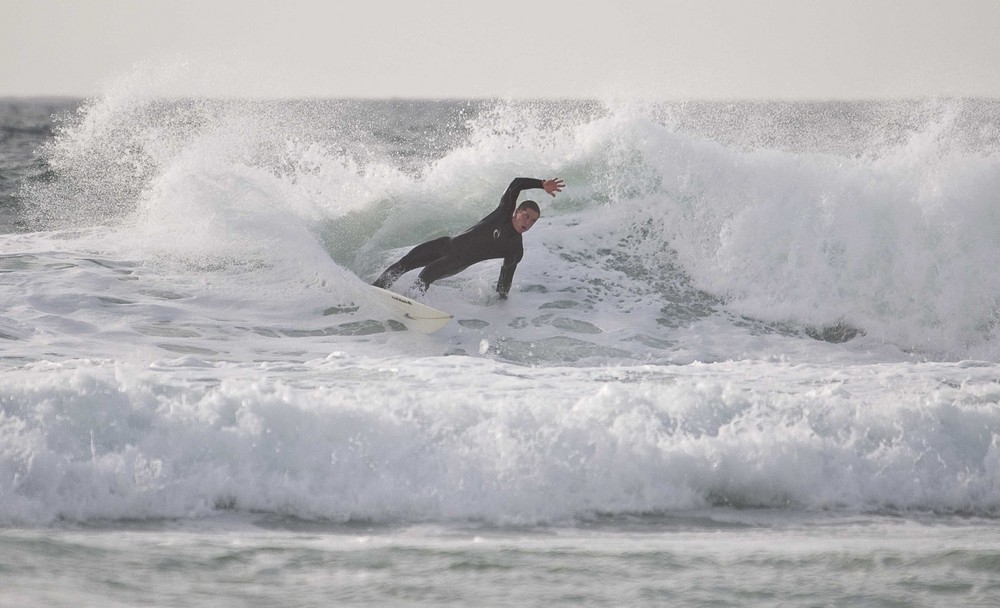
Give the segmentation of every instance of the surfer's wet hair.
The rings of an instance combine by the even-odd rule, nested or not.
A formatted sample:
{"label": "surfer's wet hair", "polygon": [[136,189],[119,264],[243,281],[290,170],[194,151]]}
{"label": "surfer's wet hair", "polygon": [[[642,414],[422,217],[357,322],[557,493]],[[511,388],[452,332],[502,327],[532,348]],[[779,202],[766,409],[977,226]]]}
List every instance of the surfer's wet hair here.
{"label": "surfer's wet hair", "polygon": [[525,209],[529,209],[535,212],[540,218],[540,209],[537,203],[531,200],[524,200],[517,208],[515,212],[523,211],[521,210]]}

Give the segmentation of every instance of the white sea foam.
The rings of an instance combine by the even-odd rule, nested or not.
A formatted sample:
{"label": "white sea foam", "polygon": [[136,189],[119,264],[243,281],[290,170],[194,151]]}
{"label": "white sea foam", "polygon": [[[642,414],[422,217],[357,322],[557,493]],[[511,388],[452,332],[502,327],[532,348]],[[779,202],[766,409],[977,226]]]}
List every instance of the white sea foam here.
{"label": "white sea foam", "polygon": [[1000,451],[994,431],[1000,422],[995,403],[1000,395],[991,367],[903,364],[849,367],[835,373],[826,367],[748,362],[619,368],[525,368],[474,357],[372,359],[339,354],[293,364],[238,365],[189,357],[156,361],[147,369],[99,361],[33,364],[4,377],[2,514],[6,523],[46,523],[59,519],[181,518],[206,515],[218,509],[242,509],[333,520],[430,521],[473,518],[503,523],[553,522],[602,513],[658,512],[720,504],[743,507],[872,510],[904,509],[991,513],[996,509]]}
{"label": "white sea foam", "polygon": [[[47,524],[61,519],[188,518],[234,508],[332,520],[535,522],[718,505],[888,511],[925,510],[995,515],[1000,504],[996,363],[997,155],[988,147],[959,146],[948,124],[854,142],[857,153],[783,141],[767,148],[685,127],[695,114],[648,105],[497,104],[454,128],[456,104],[431,107],[426,136],[376,134],[403,109],[376,104],[158,100],[141,97],[92,101],[45,152],[56,175],[25,190],[39,231],[2,237],[4,369],[0,375],[0,523]],[[492,291],[498,264],[481,264],[431,287],[426,300],[456,314],[455,322],[431,337],[399,330],[363,297],[364,283],[411,244],[464,229],[491,210],[512,176],[564,177],[569,187],[555,199],[537,191],[544,218],[529,234],[510,300],[499,302]]]}

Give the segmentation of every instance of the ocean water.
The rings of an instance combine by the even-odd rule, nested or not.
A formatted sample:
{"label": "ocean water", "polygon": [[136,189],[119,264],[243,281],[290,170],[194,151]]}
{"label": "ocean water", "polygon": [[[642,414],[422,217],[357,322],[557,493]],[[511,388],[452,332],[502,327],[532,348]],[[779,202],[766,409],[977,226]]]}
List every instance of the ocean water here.
{"label": "ocean water", "polygon": [[[0,99],[0,606],[996,606],[1000,595],[1000,100],[656,103],[583,101],[275,100],[172,98],[135,83],[87,100]],[[499,262],[485,262],[432,286],[424,300],[456,315],[453,323],[430,337],[404,329],[367,298],[365,284],[410,246],[462,230],[492,210],[511,178],[562,177],[568,186],[555,198],[534,191],[543,217],[525,237],[525,254],[508,301],[492,294]]]}

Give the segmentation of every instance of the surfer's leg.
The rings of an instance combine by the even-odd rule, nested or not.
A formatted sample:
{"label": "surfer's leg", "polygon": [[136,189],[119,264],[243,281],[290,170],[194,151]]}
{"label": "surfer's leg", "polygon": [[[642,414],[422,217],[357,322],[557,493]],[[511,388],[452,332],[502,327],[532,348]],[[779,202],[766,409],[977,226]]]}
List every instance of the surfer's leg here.
{"label": "surfer's leg", "polygon": [[415,298],[423,296],[426,292],[430,285],[426,283],[418,276],[412,288],[410,296]]}
{"label": "surfer's leg", "polygon": [[458,273],[466,268],[471,264],[465,259],[451,256],[438,259],[426,265],[420,273],[418,277],[418,287],[425,291],[430,284],[442,278],[448,277]]}
{"label": "surfer's leg", "polygon": [[400,262],[398,262],[388,267],[371,285],[385,289],[386,289],[394,283],[407,270],[403,270]]}
{"label": "surfer's leg", "polygon": [[413,269],[425,266],[447,255],[451,240],[450,236],[441,238],[426,242],[415,247],[398,261],[387,268],[382,274],[372,285],[383,288],[387,288],[395,282],[399,277]]}

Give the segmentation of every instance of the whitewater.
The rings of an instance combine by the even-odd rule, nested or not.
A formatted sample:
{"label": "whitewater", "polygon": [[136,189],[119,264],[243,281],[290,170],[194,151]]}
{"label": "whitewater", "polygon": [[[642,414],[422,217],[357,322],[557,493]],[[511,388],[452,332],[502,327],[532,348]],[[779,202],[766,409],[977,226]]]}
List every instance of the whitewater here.
{"label": "whitewater", "polygon": [[[657,103],[576,101],[278,100],[170,98],[142,86],[122,86],[90,100],[2,100],[0,262],[0,604],[21,605],[373,605],[994,606],[1000,597],[1000,365],[1000,103],[990,100]],[[482,263],[434,284],[423,299],[456,319],[429,337],[390,320],[365,286],[412,245],[464,230],[492,210],[513,177],[565,179],[563,193],[527,192],[542,208],[506,301],[493,292],[500,261]]]}

